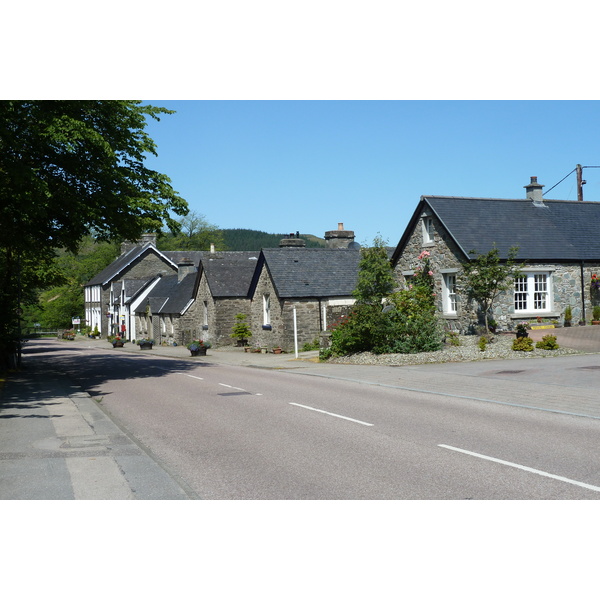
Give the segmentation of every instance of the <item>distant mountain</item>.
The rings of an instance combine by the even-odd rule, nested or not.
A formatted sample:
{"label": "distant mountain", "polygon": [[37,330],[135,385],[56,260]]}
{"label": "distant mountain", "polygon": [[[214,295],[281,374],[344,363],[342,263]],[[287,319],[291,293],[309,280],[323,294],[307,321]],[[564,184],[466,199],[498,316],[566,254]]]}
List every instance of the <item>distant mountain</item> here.
{"label": "distant mountain", "polygon": [[[289,236],[290,231],[286,234],[274,234],[248,229],[221,229],[226,249],[230,251],[258,251],[264,248],[274,248],[279,247],[280,240]],[[312,248],[327,247],[326,241],[311,234],[300,234],[300,238],[304,239],[306,243],[306,247]]]}

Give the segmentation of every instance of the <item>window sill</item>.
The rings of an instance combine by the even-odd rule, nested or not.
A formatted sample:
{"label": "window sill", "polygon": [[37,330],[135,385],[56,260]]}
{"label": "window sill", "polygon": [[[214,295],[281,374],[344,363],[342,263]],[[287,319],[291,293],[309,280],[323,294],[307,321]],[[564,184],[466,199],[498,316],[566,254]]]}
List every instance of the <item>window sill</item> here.
{"label": "window sill", "polygon": [[422,247],[427,248],[436,246],[435,245],[435,241],[431,241],[427,242],[423,242],[422,244]]}
{"label": "window sill", "polygon": [[263,325],[262,328],[264,330],[270,330],[268,331],[272,330],[272,326],[269,324],[267,325]]}

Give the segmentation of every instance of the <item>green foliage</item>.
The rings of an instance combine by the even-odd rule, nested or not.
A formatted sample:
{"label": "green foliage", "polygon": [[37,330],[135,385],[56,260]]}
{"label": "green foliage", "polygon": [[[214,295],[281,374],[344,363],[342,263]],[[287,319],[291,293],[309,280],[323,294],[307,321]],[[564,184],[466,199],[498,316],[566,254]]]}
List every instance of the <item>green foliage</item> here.
{"label": "green foliage", "polygon": [[382,300],[390,295],[394,288],[395,283],[391,264],[387,254],[384,240],[378,235],[374,240],[372,247],[365,248],[361,248],[361,258],[359,262],[359,269],[357,286],[353,294],[359,304],[374,304],[381,305]]}
{"label": "green foliage", "polygon": [[518,247],[510,248],[506,262],[500,259],[498,250],[495,246],[486,254],[478,254],[474,249],[468,253],[474,256],[471,260],[462,264],[463,272],[463,285],[470,299],[478,303],[484,316],[486,331],[489,331],[488,316],[499,294],[513,287],[513,279],[521,273],[522,266],[515,263]]}
{"label": "green foliage", "polygon": [[157,243],[158,250],[179,250],[206,251],[210,250],[211,244],[214,244],[216,250],[225,250],[225,244],[222,231],[218,227],[207,222],[204,216],[192,211],[177,221],[180,228],[179,232],[163,232]]}
{"label": "green foliage", "polygon": [[[377,354],[388,353],[413,353],[439,350],[443,343],[443,333],[436,316],[433,291],[433,278],[428,259],[429,253],[420,256],[419,275],[413,278],[413,283],[409,289],[391,293],[381,252],[363,253],[368,258],[360,262],[363,286],[355,294],[358,300],[349,315],[333,326],[330,351],[321,353],[321,357],[345,355],[365,351],[370,351]],[[383,311],[381,302],[383,292],[387,292],[387,305]],[[372,268],[376,274],[362,273]],[[376,240],[375,248],[381,248],[382,244]]]}
{"label": "green foliage", "polygon": [[564,317],[564,321],[570,323],[572,320],[572,308],[569,304],[565,309]]}
{"label": "green foliage", "polygon": [[600,319],[600,305],[597,305],[593,307],[592,315],[593,313],[593,320],[595,321],[599,321]]}
{"label": "green foliage", "polygon": [[550,335],[545,335],[542,339],[536,343],[535,347],[540,349],[553,350],[559,349],[559,345],[557,342],[556,336]]}
{"label": "green foliage", "polygon": [[17,315],[21,306],[35,301],[36,290],[64,284],[56,279],[54,269],[54,250],[61,247],[75,252],[81,239],[91,232],[97,240],[138,239],[145,231],[158,231],[165,223],[175,231],[178,226],[172,215],[187,214],[187,204],[172,188],[168,177],[146,167],[143,162],[148,154],[156,154],[155,144],[145,131],[147,117],[159,120],[161,115],[173,112],[134,101],[0,101],[0,258],[0,366],[6,365],[17,344],[20,325]]}
{"label": "green foliage", "polygon": [[479,348],[482,352],[486,350],[487,349],[488,339],[485,335],[483,336],[481,336],[478,342],[478,346]]}
{"label": "green foliage", "polygon": [[242,340],[246,339],[252,336],[252,332],[250,328],[246,322],[247,314],[239,313],[235,316],[236,322],[232,328],[232,332],[229,336],[235,339]]}
{"label": "green foliage", "polygon": [[532,339],[528,337],[521,337],[517,338],[513,341],[512,348],[515,351],[531,352],[534,348]]}
{"label": "green foliage", "polygon": [[[234,251],[259,251],[263,248],[278,248],[281,240],[289,234],[274,234],[247,229],[237,229],[224,229],[220,230],[223,240],[223,245],[227,250]],[[301,234],[300,238],[304,239],[308,248],[313,248],[325,247],[326,243],[321,239],[309,234]]]}
{"label": "green foliage", "polygon": [[302,346],[301,351],[306,352],[310,351],[319,350],[320,345],[319,344],[319,340],[314,338],[313,342],[307,342]]}
{"label": "green foliage", "polygon": [[458,334],[456,331],[448,330],[450,331],[446,331],[446,341],[452,346],[453,346],[457,347],[461,345],[461,342]]}

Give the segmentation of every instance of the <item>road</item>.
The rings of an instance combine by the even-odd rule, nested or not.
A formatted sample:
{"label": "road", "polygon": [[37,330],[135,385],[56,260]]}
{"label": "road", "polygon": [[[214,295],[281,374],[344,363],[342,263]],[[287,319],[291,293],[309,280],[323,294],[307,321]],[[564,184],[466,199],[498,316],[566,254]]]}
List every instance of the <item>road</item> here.
{"label": "road", "polygon": [[52,355],[54,367],[63,370],[96,399],[107,414],[202,499],[600,499],[599,419],[519,407],[526,402],[547,404],[591,393],[594,402],[599,356],[577,357],[588,360],[573,383],[567,385],[564,374],[573,367],[572,357],[547,359],[542,370],[514,368],[517,362],[488,364],[424,365],[418,368],[390,368],[374,383],[374,369],[336,365],[292,370],[271,370],[193,362],[150,355],[133,355],[98,349],[63,350]]}

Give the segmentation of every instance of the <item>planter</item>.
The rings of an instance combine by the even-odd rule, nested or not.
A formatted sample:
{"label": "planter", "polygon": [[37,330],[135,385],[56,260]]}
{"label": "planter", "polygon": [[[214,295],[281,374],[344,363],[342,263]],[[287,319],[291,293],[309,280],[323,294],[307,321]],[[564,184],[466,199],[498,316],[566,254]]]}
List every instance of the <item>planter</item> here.
{"label": "planter", "polygon": [[246,339],[238,339],[237,342],[237,347],[243,347],[247,346],[248,342],[248,340]]}
{"label": "planter", "polygon": [[591,321],[592,325],[600,325],[600,321],[592,321],[592,323]]}
{"label": "planter", "polygon": [[206,356],[207,352],[207,348],[200,348],[196,350],[190,350],[191,356]]}
{"label": "planter", "polygon": [[114,349],[115,348],[119,348],[124,347],[124,342],[122,341],[116,341],[112,343]]}
{"label": "planter", "polygon": [[153,344],[149,343],[145,343],[143,344],[139,344],[140,350],[150,350],[153,348]]}
{"label": "planter", "polygon": [[280,354],[282,353],[282,349],[280,348],[274,348],[273,351],[274,354]]}

